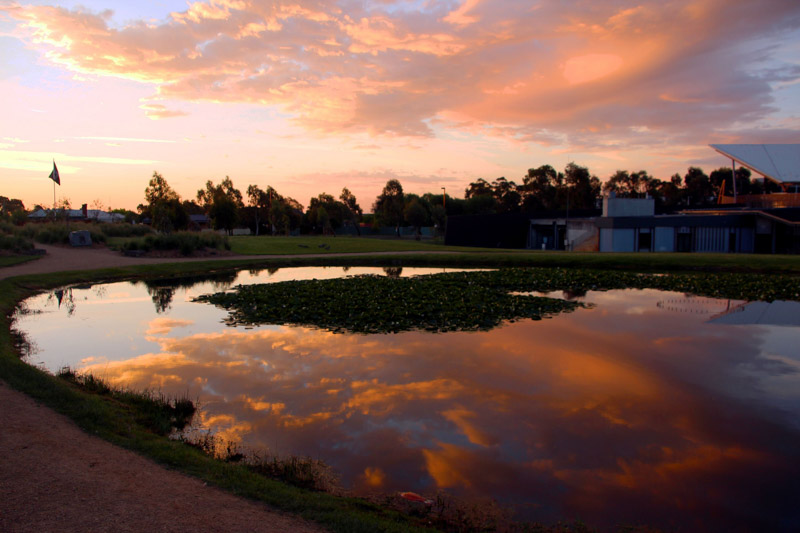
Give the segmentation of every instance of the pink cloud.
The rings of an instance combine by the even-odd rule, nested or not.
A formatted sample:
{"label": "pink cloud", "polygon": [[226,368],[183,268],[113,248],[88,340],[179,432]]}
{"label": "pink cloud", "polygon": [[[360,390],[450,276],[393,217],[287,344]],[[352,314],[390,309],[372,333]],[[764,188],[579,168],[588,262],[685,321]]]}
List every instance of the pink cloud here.
{"label": "pink cloud", "polygon": [[[12,5],[1,9],[19,24],[18,33],[52,62],[74,72],[128,78],[154,85],[158,97],[174,100],[254,103],[281,108],[305,128],[326,133],[365,132],[374,135],[428,137],[437,135],[437,128],[472,128],[517,141],[568,146],[574,149],[606,151],[611,147],[703,143],[716,132],[724,132],[741,123],[759,123],[768,130],[776,108],[774,83],[798,80],[798,68],[775,59],[783,37],[800,27],[800,6],[793,0],[730,4],[721,0],[646,2],[633,7],[578,1],[532,6],[517,2],[486,3],[474,0],[412,12],[391,1],[366,7],[308,1],[264,4],[246,0],[215,0],[194,3],[161,23],[139,22],[117,29],[109,25],[111,13],[53,7]],[[144,110],[153,118],[181,115],[152,104]]]}

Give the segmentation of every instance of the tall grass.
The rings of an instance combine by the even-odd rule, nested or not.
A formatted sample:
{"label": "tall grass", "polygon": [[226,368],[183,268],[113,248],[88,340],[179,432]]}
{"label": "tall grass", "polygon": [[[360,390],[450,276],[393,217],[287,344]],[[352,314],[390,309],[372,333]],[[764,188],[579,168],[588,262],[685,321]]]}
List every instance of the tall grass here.
{"label": "tall grass", "polygon": [[111,386],[103,380],[90,373],[77,373],[70,368],[66,367],[57,372],[58,377],[76,386],[85,392],[96,395],[109,397],[129,407],[137,422],[157,435],[169,435],[174,429],[179,431],[186,428],[191,422],[196,410],[194,403],[187,397],[168,397],[159,392],[150,390],[138,391]]}
{"label": "tall grass", "polygon": [[252,472],[268,478],[278,480],[301,488],[335,494],[342,494],[338,476],[333,469],[322,461],[308,457],[289,456],[281,456],[264,451],[254,451],[243,448],[238,443],[226,440],[208,431],[189,431],[181,436],[181,440],[191,446],[199,449],[208,456],[230,463],[240,463]]}
{"label": "tall grass", "polygon": [[33,242],[26,238],[18,235],[10,235],[0,234],[0,250],[15,253],[22,253],[34,248]]}
{"label": "tall grass", "polygon": [[97,225],[80,222],[71,223],[68,225],[64,223],[54,222],[36,223],[28,224],[16,230],[16,234],[43,244],[69,244],[69,234],[74,231],[79,231],[84,230],[89,231],[93,243],[105,242],[106,238],[105,234],[101,232]]}
{"label": "tall grass", "polygon": [[176,232],[167,234],[151,234],[141,239],[136,239],[126,242],[123,246],[123,250],[141,250],[147,252],[154,250],[162,251],[177,250],[183,255],[190,255],[195,251],[208,249],[221,250],[230,250],[230,244],[227,237],[211,232]]}
{"label": "tall grass", "polygon": [[103,223],[99,225],[100,231],[107,237],[142,237],[153,233],[152,227],[140,224],[135,225],[131,224],[119,224]]}

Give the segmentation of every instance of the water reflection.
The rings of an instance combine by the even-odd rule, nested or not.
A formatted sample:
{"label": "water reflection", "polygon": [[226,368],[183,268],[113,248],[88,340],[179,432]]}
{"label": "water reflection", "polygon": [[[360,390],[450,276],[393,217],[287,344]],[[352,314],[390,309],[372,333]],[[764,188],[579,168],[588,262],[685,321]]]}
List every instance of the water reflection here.
{"label": "water reflection", "polygon": [[168,316],[150,314],[139,327],[151,346],[121,360],[85,361],[84,367],[112,381],[135,387],[158,387],[170,392],[186,392],[202,400],[204,425],[246,445],[321,458],[343,473],[343,481],[358,490],[412,490],[424,492],[442,488],[465,495],[486,495],[517,504],[521,514],[543,521],[578,518],[603,526],[643,522],[666,528],[729,530],[793,530],[800,524],[797,502],[800,474],[800,360],[793,343],[768,340],[773,331],[763,326],[730,326],[708,322],[708,317],[657,307],[657,302],[684,296],[653,291],[612,291],[585,295],[596,307],[538,322],[522,321],[487,332],[435,334],[413,332],[391,335],[338,335],[314,329],[279,327],[231,330],[206,321],[213,308],[176,298]]}

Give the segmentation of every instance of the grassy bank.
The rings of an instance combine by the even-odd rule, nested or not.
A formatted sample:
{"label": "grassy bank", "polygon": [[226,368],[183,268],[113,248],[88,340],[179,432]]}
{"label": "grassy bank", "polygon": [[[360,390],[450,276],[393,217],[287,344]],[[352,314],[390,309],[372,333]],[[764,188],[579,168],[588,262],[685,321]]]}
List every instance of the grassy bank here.
{"label": "grassy bank", "polygon": [[27,255],[0,255],[0,268],[12,266],[23,263],[33,260],[37,258],[37,256]]}
{"label": "grassy bank", "polygon": [[470,252],[480,251],[486,253],[501,252],[509,252],[509,250],[446,246],[437,241],[389,238],[342,236],[337,237],[325,236],[302,236],[298,237],[272,236],[230,236],[231,250],[236,253],[247,255],[277,255],[355,253],[390,252],[412,252],[416,251],[429,252],[433,251]]}

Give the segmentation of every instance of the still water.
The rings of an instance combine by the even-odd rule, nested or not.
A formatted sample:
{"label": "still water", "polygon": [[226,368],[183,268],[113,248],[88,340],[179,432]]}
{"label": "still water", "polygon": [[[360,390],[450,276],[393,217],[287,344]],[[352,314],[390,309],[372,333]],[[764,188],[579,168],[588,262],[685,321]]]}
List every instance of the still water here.
{"label": "still water", "polygon": [[[515,509],[519,517],[545,522],[579,519],[601,527],[640,523],[684,530],[800,530],[800,302],[750,303],[647,290],[591,292],[577,299],[592,305],[542,321],[522,320],[486,332],[416,333],[346,336],[312,328],[277,326],[226,328],[224,311],[191,299],[235,285],[385,272],[380,268],[298,268],[267,271],[245,271],[198,283],[116,283],[77,287],[28,299],[15,324],[36,347],[28,361],[55,371],[66,365],[132,388],[153,388],[198,399],[202,407],[200,425],[249,447],[322,459],[340,473],[343,485],[360,492],[407,490],[430,494],[440,488],[466,498],[493,498]],[[443,270],[402,269],[402,276]]]}

